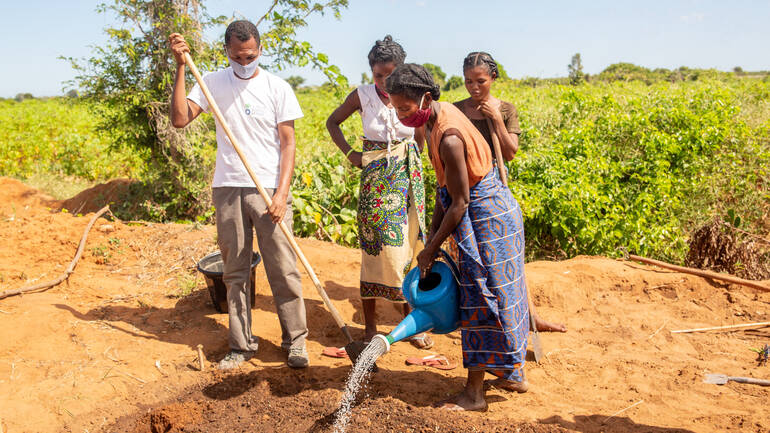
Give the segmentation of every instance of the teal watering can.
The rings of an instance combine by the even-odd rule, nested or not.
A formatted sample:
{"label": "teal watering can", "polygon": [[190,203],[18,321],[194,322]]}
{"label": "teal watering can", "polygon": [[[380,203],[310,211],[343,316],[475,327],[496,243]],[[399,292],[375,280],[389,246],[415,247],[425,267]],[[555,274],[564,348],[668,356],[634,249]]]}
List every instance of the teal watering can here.
{"label": "teal watering can", "polygon": [[406,300],[412,308],[412,312],[403,319],[388,336],[378,335],[374,336],[385,341],[388,352],[391,344],[423,332],[430,331],[437,334],[445,334],[456,330],[459,325],[459,309],[457,277],[459,273],[456,265],[445,251],[441,250],[442,255],[446,258],[446,262],[436,261],[433,266],[430,273],[424,279],[420,279],[420,270],[417,266],[409,272],[405,278],[402,289]]}

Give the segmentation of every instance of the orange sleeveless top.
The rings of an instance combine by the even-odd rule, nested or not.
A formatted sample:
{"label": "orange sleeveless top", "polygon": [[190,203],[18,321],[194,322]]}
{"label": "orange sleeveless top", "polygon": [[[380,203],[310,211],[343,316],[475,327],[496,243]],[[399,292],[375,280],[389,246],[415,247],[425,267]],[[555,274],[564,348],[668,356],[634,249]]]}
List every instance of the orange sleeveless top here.
{"label": "orange sleeveless top", "polygon": [[438,184],[441,188],[446,185],[446,176],[439,152],[439,145],[443,136],[448,129],[454,129],[458,130],[465,145],[465,159],[470,187],[475,186],[493,168],[492,155],[489,145],[481,133],[462,112],[451,103],[439,102],[441,109],[438,114],[430,136],[429,149],[429,155],[434,168]]}

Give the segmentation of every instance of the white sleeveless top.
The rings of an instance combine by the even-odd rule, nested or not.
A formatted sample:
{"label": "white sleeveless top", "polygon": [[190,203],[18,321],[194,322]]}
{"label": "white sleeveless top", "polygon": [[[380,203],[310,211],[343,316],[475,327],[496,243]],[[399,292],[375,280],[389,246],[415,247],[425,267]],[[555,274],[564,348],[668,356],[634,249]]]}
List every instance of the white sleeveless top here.
{"label": "white sleeveless top", "polygon": [[358,86],[357,90],[361,106],[360,112],[362,120],[364,135],[366,139],[373,141],[377,141],[390,143],[395,140],[410,139],[414,137],[414,128],[404,126],[398,119],[395,109],[387,107],[381,100],[376,91],[374,84]]}

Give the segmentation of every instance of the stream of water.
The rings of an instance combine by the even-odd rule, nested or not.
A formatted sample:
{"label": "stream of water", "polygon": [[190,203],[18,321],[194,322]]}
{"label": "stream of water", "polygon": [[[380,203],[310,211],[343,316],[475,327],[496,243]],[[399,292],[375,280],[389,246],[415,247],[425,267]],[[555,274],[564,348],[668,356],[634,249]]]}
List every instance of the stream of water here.
{"label": "stream of water", "polygon": [[348,427],[356,397],[361,388],[365,388],[370,376],[371,371],[377,359],[387,351],[386,343],[382,339],[374,338],[361,353],[355,365],[349,374],[345,390],[338,409],[333,428],[333,433],[344,433]]}

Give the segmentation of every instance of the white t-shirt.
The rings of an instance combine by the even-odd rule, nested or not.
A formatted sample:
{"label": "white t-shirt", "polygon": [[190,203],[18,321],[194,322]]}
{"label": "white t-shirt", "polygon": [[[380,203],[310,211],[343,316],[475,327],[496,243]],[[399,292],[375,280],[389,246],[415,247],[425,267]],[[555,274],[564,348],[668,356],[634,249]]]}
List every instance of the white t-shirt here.
{"label": "white t-shirt", "polygon": [[386,106],[382,101],[376,92],[374,83],[369,85],[363,85],[357,88],[357,92],[359,97],[361,108],[361,114],[364,136],[370,140],[384,142],[390,142],[394,140],[409,139],[413,138],[414,134],[414,128],[407,127],[400,122],[394,108]]}
{"label": "white t-shirt", "polygon": [[[286,81],[260,68],[256,77],[248,80],[241,80],[234,75],[232,67],[206,74],[203,78],[223,116],[239,144],[251,168],[264,188],[276,188],[279,180],[280,156],[280,143],[277,126],[282,122],[301,118],[303,114],[292,88]],[[253,182],[221,126],[217,120],[216,125],[217,153],[213,187],[255,187]],[[210,106],[197,82],[187,98],[197,104],[206,112],[210,112]]]}

